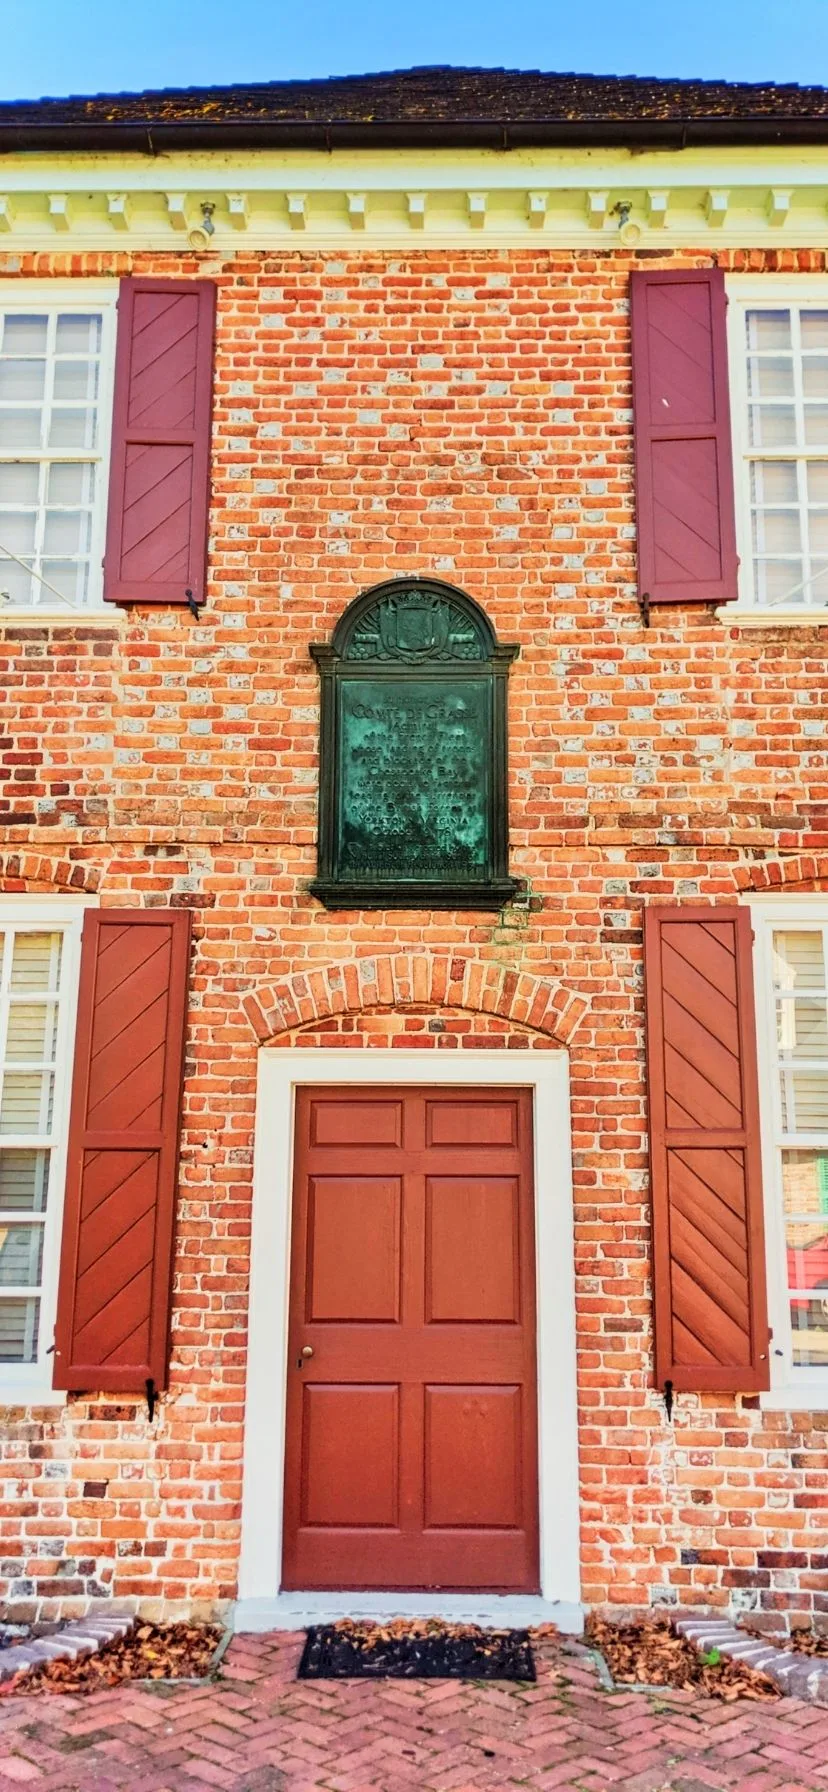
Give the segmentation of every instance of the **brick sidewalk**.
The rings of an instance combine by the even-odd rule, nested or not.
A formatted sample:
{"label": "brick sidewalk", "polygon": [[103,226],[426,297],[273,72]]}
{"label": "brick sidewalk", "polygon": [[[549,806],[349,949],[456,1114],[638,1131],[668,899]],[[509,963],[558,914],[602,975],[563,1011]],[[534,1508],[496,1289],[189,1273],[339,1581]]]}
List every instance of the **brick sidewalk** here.
{"label": "brick sidewalk", "polygon": [[528,1689],[444,1682],[295,1682],[300,1638],[235,1638],[220,1683],[196,1687],[121,1690],[89,1696],[8,1699],[0,1703],[0,1792],[204,1792],[510,1792],[519,1787],[561,1792],[828,1792],[828,1709],[785,1699],[774,1705],[720,1705],[689,1694],[650,1695],[602,1692],[590,1662],[571,1649],[538,1651],[538,1686]]}

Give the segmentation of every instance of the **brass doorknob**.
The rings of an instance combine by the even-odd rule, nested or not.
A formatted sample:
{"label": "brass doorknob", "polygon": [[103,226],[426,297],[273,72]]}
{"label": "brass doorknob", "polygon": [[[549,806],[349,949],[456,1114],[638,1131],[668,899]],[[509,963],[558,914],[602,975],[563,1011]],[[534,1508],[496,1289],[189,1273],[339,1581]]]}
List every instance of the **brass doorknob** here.
{"label": "brass doorknob", "polygon": [[307,1359],[313,1356],[314,1352],[312,1347],[309,1345],[305,1345],[302,1349],[301,1355]]}

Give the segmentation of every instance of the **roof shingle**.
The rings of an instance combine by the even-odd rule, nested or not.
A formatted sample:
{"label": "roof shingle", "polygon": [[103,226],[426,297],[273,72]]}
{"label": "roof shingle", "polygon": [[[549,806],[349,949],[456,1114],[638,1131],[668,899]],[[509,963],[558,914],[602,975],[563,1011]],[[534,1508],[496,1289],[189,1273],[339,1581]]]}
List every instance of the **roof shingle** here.
{"label": "roof shingle", "polygon": [[464,142],[506,147],[520,143],[774,141],[828,141],[828,89],[822,87],[548,73],[516,70],[434,67],[344,77],[0,103],[0,148],[63,146],[114,148],[128,141],[145,146],[178,143],[201,147],[252,144],[453,144]]}

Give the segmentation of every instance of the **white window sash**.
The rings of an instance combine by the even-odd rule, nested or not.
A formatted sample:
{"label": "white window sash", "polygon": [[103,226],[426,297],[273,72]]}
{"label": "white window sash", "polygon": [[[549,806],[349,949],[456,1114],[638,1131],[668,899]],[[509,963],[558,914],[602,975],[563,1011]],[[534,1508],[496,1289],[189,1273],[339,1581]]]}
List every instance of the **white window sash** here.
{"label": "white window sash", "polygon": [[[36,601],[27,604],[0,602],[0,622],[22,616],[59,616],[64,619],[104,611],[103,586],[103,558],[105,542],[112,427],[118,282],[90,282],[80,278],[69,281],[0,281],[0,312],[7,314],[47,311],[51,313],[100,311],[102,316],[101,349],[99,363],[98,440],[96,449],[34,449],[0,453],[0,463],[21,462],[42,466],[46,462],[93,464],[97,470],[97,488],[91,516],[88,595],[82,602],[63,600],[42,586]],[[38,509],[36,528],[36,548],[45,525],[45,506]],[[4,566],[9,565],[3,553],[2,511],[0,514],[0,591]],[[54,358],[47,361],[47,380],[51,385],[54,375]]]}
{"label": "white window sash", "polygon": [[[39,1293],[40,1315],[37,1361],[24,1364],[0,1363],[0,1404],[63,1404],[66,1395],[52,1390],[52,1348],[55,1323],[66,1170],[69,1114],[83,917],[85,910],[94,904],[95,898],[0,897],[0,927],[14,926],[27,932],[61,932],[63,937],[61,983],[54,1065],[54,1088],[52,1129],[49,1135],[0,1134],[0,1149],[17,1146],[34,1150],[48,1146],[50,1153],[49,1185],[43,1227],[43,1261]],[[37,1289],[4,1286],[1,1295],[32,1295]],[[0,1067],[5,1061],[5,1036],[0,1041]],[[5,1223],[25,1223],[26,1215],[16,1216]],[[50,1000],[39,993],[32,1000]],[[1,1004],[7,1016],[10,1004]]]}
{"label": "white window sash", "polygon": [[[739,558],[738,601],[719,612],[724,615],[742,612],[758,617],[805,624],[828,623],[828,573],[820,577],[814,588],[807,584],[800,602],[794,589],[782,604],[764,605],[757,598],[754,574],[750,484],[751,465],[776,460],[795,461],[800,469],[810,459],[828,459],[828,444],[823,450],[817,445],[756,449],[750,442],[746,315],[756,309],[828,310],[828,275],[772,276],[726,276],[728,356],[737,548]],[[794,404],[799,415],[802,408],[802,369],[798,353],[794,351]],[[801,502],[802,471],[798,475]]]}
{"label": "white window sash", "polygon": [[754,967],[767,1279],[769,1321],[772,1332],[770,1348],[771,1392],[759,1397],[762,1407],[803,1410],[828,1408],[828,1365],[804,1366],[794,1364],[790,1302],[797,1294],[788,1281],[782,1166],[782,1150],[828,1149],[828,1133],[786,1134],[782,1130],[781,1098],[776,1047],[776,992],[773,986],[772,936],[775,929],[821,929],[828,949],[828,899],[763,897],[749,898],[754,930]]}

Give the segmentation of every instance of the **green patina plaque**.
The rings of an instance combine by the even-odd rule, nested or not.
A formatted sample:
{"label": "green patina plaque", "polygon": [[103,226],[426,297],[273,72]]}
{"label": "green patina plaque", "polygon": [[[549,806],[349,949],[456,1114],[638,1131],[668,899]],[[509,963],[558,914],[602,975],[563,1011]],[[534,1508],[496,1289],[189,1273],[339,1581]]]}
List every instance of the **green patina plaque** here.
{"label": "green patina plaque", "polygon": [[485,879],[488,873],[489,691],[485,682],[457,679],[436,683],[420,677],[378,680],[355,678],[343,684],[340,709],[339,868],[345,876],[413,881]]}
{"label": "green patina plaque", "polygon": [[322,675],[319,873],[311,889],[328,907],[500,907],[518,887],[508,875],[506,784],[506,677],[516,648],[499,645],[483,612],[466,595],[436,581],[395,581],[364,594],[344,613],[330,645],[311,648]]}

